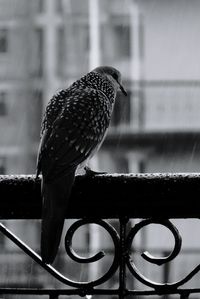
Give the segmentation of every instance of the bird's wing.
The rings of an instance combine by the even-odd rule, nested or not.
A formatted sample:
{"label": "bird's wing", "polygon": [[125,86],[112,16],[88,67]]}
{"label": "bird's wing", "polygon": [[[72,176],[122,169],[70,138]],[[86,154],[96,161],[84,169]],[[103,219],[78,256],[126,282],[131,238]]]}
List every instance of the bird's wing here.
{"label": "bird's wing", "polygon": [[108,124],[105,112],[102,105],[104,95],[96,90],[92,89],[88,90],[81,90],[70,96],[66,99],[66,103],[64,108],[58,116],[53,124],[51,131],[44,132],[44,137],[42,138],[39,156],[39,163],[44,179],[49,181],[54,180],[65,174],[78,166],[82,162],[89,157],[91,153],[98,145],[101,141],[103,137]]}

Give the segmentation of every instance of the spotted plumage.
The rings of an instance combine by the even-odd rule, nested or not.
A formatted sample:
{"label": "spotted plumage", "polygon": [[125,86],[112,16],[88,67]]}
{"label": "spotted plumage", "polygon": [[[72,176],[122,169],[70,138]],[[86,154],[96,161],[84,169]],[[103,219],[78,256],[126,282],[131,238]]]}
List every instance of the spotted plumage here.
{"label": "spotted plumage", "polygon": [[45,114],[43,119],[41,133],[41,140],[38,154],[37,171],[37,176],[42,172],[43,217],[41,235],[41,254],[44,262],[48,263],[52,263],[56,255],[60,241],[67,205],[74,179],[77,167],[91,158],[101,145],[110,122],[113,107],[117,91],[119,88],[126,93],[121,84],[121,75],[117,70],[111,67],[98,67],[75,82],[68,88],[60,91],[52,98],[47,106]]}

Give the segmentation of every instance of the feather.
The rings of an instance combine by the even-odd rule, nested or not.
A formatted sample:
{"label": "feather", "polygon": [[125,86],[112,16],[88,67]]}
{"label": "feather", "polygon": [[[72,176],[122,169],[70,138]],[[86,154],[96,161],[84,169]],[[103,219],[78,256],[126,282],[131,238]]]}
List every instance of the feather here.
{"label": "feather", "polygon": [[45,263],[49,264],[53,262],[57,253],[62,233],[65,217],[66,212],[68,205],[70,195],[72,186],[74,181],[75,173],[75,169],[64,176],[60,177],[59,179],[49,183],[46,183],[43,179],[42,183],[43,205],[42,218],[41,241],[41,254],[42,258]]}

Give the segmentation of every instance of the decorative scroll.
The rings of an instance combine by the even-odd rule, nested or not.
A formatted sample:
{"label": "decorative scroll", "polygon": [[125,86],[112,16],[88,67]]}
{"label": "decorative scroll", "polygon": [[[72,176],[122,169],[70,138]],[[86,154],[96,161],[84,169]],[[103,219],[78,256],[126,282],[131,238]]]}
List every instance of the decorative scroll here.
{"label": "decorative scroll", "polygon": [[109,224],[106,222],[102,220],[91,220],[81,219],[83,220],[79,220],[73,224],[72,225],[67,232],[65,239],[65,245],[66,251],[71,258],[75,261],[81,263],[91,263],[97,261],[101,259],[105,256],[104,252],[101,251],[94,256],[92,257],[87,258],[83,258],[77,255],[71,247],[72,241],[73,236],[77,229],[81,227],[82,225],[91,224],[96,224],[101,226],[108,232],[112,239],[114,246],[114,258],[112,264],[107,272],[100,278],[96,280],[89,283],[89,285],[93,287],[94,286],[99,285],[103,283],[109,279],[115,273],[119,266],[119,255],[120,251],[119,246],[119,238],[118,234],[114,228]]}
{"label": "decorative scroll", "polygon": [[[153,264],[162,265],[175,259],[180,252],[182,243],[181,237],[176,227],[168,220],[149,219],[143,220],[131,228],[127,236],[125,235],[120,235],[121,241],[115,229],[110,224],[105,221],[96,219],[82,219],[73,223],[66,233],[65,240],[65,246],[66,252],[71,259],[79,263],[92,263],[104,258],[105,254],[102,250],[90,257],[82,257],[77,254],[72,247],[72,239],[78,229],[83,226],[89,224],[95,224],[100,226],[108,233],[112,240],[114,249],[112,262],[109,268],[105,274],[95,280],[87,282],[78,282],[70,279],[63,275],[52,266],[44,263],[39,255],[18,238],[9,230],[4,225],[0,223],[0,231],[11,240],[37,263],[62,283],[72,287],[77,288],[83,291],[82,295],[86,294],[86,291],[91,290],[95,287],[102,284],[112,277],[119,267],[125,271],[126,265],[133,276],[146,286],[150,287],[160,294],[162,293],[179,292],[178,288],[190,280],[200,269],[200,264],[190,273],[184,278],[175,282],[169,283],[160,283],[150,280],[141,273],[134,263],[131,257],[132,249],[132,244],[136,235],[142,228],[151,224],[158,224],[167,228],[172,234],[174,238],[174,247],[171,253],[165,257],[155,257],[147,252],[142,252],[142,257],[147,261]],[[128,294],[133,294],[134,290],[123,290]],[[121,262],[120,264],[122,254],[125,261],[125,266]],[[126,227],[127,223],[122,221],[120,225]],[[182,298],[186,298],[185,292],[184,295],[182,293]],[[119,289],[120,291],[120,279],[119,281]],[[112,291],[118,291],[116,289]]]}
{"label": "decorative scroll", "polygon": [[140,229],[150,224],[157,224],[162,225],[170,230],[173,235],[175,243],[174,248],[169,256],[165,257],[157,258],[159,257],[154,257],[147,252],[142,253],[142,257],[149,262],[154,264],[161,265],[165,263],[169,262],[175,258],[179,253],[181,249],[182,241],[181,237],[176,227],[168,220],[158,220],[148,219],[142,221],[134,226],[128,234],[127,239],[126,247],[128,251],[127,260],[127,265],[131,273],[141,282],[145,285],[150,287],[154,289],[164,290],[165,289],[175,289],[181,286],[190,280],[196,273],[200,271],[200,264],[189,274],[184,278],[178,281],[171,283],[158,283],[151,280],[147,278],[142,274],[140,272],[134,263],[131,258],[131,247],[133,240]]}
{"label": "decorative scroll", "polygon": [[80,263],[87,263],[94,262],[104,257],[105,254],[102,252],[97,253],[94,257],[86,258],[82,258],[75,254],[71,246],[71,241],[75,232],[79,227],[83,225],[93,223],[91,224],[96,224],[103,227],[109,234],[114,244],[114,257],[113,262],[106,274],[105,274],[100,278],[96,280],[88,282],[78,282],[71,280],[62,274],[49,264],[45,264],[42,260],[40,256],[27,245],[17,237],[8,229],[0,222],[0,231],[12,241],[28,255],[37,263],[41,266],[53,276],[61,282],[69,286],[77,288],[87,287],[87,289],[92,288],[105,282],[115,273],[119,266],[119,237],[116,231],[111,225],[106,222],[102,220],[79,220],[73,224],[69,229],[66,235],[65,241],[65,245],[66,251],[72,259]]}

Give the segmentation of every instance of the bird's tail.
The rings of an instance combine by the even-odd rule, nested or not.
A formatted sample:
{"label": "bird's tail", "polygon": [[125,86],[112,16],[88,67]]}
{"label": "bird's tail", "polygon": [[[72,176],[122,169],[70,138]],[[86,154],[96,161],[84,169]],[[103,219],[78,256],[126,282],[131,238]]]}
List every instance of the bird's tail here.
{"label": "bird's tail", "polygon": [[45,263],[49,264],[53,263],[58,250],[62,233],[65,217],[66,210],[68,205],[68,202],[74,180],[75,175],[75,171],[73,171],[60,178],[54,182],[48,183],[44,181],[42,183],[43,205],[42,217],[41,240],[41,255],[42,259]]}

